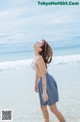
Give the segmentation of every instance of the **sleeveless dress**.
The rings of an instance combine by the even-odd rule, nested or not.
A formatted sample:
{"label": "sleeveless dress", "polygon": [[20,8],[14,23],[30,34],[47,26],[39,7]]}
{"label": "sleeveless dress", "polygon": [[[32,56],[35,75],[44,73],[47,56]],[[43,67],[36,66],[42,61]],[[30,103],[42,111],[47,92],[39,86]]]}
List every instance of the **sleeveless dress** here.
{"label": "sleeveless dress", "polygon": [[[52,75],[47,72],[45,75],[46,75],[46,81],[47,89],[46,89],[48,96],[48,100],[44,102],[42,98],[43,89],[41,88],[43,88],[42,85],[42,77],[39,77],[38,80],[38,84],[39,94],[40,106],[42,106],[49,105],[49,106],[54,104],[59,101],[59,97],[57,84],[56,81]],[[31,64],[32,69],[35,70],[35,62]]]}

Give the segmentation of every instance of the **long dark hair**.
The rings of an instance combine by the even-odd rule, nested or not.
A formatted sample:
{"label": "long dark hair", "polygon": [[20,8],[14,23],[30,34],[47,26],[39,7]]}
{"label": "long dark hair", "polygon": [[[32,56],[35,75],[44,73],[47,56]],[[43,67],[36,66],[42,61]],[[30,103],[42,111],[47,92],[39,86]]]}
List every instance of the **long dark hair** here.
{"label": "long dark hair", "polygon": [[53,52],[51,47],[46,40],[42,39],[42,40],[44,43],[41,47],[42,51],[39,52],[40,56],[41,54],[43,58],[46,65],[46,69],[47,68],[47,64],[49,64],[52,60],[52,58]]}

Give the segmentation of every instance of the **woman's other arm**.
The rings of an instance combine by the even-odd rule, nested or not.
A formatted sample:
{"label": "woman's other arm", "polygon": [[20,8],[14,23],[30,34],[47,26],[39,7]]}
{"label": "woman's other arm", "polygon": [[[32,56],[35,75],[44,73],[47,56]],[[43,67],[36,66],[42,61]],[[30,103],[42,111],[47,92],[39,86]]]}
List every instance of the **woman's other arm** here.
{"label": "woman's other arm", "polygon": [[45,102],[48,98],[46,90],[47,88],[46,79],[46,75],[45,74],[46,68],[45,63],[42,56],[39,56],[38,60],[37,58],[37,63],[42,77],[42,81],[43,89],[43,99]]}
{"label": "woman's other arm", "polygon": [[36,72],[35,79],[35,88],[34,88],[37,93],[38,91],[38,78],[39,78]]}

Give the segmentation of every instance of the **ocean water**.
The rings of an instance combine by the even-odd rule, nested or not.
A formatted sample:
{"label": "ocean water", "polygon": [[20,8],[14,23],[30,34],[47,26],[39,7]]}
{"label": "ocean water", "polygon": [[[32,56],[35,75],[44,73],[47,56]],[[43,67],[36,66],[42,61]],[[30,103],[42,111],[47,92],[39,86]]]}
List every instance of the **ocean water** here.
{"label": "ocean water", "polygon": [[[32,66],[30,65],[33,57],[34,57],[34,51],[33,44],[36,42],[29,42],[25,43],[25,42],[23,43],[6,43],[2,44],[1,42],[0,47],[0,71],[13,69],[22,68],[27,68]],[[49,42],[52,48],[53,52],[53,58],[52,63],[55,64],[60,64],[75,63],[80,63],[80,48],[79,44],[75,44],[75,46],[73,45],[69,45],[67,44],[61,45],[60,42],[56,41],[58,42],[56,44],[55,41],[51,42],[53,41]],[[80,41],[76,42],[79,43],[79,42]],[[54,44],[54,48],[53,46]],[[48,65],[50,65],[49,63]]]}
{"label": "ocean water", "polygon": [[[0,43],[0,62],[8,61],[23,60],[29,59],[33,57],[34,53],[34,51],[33,44],[37,41],[19,42],[21,43],[17,42],[12,43],[14,42],[7,42],[7,41],[6,39],[4,43]],[[76,40],[77,41],[73,40],[75,37],[70,40],[67,39],[65,40],[60,40],[54,41],[56,40],[50,41],[47,42],[51,45],[51,46],[53,50],[53,56],[58,56],[69,55],[80,54],[80,36],[76,37],[76,39]],[[68,40],[67,42],[66,40]]]}
{"label": "ocean water", "polygon": [[[33,69],[32,71],[31,64],[34,55],[33,42],[29,42],[27,43],[8,43],[0,44],[0,110],[8,109],[6,110],[12,110],[13,113],[12,118],[13,116],[13,121],[18,122],[39,122],[43,121],[43,116],[40,108],[39,99],[38,93],[35,93],[34,88],[34,83],[35,73]],[[68,122],[74,122],[72,121],[79,122],[80,120],[80,108],[79,110],[80,102],[80,94],[79,96],[80,88],[80,50],[79,41],[74,43],[65,44],[58,42],[53,41],[49,43],[52,45],[53,53],[53,58],[52,62],[48,65],[48,72],[56,79],[58,86],[59,92],[59,96],[60,100],[57,104],[58,109],[62,112]],[[57,121],[58,121],[54,115],[53,115],[48,106],[48,110],[50,114],[50,122]]]}

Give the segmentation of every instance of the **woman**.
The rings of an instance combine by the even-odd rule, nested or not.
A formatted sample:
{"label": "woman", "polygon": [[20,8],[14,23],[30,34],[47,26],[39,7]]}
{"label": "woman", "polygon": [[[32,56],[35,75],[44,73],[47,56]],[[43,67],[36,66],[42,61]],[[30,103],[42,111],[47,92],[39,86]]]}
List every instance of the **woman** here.
{"label": "woman", "polygon": [[65,120],[63,116],[57,108],[56,103],[56,101],[57,103],[59,99],[58,94],[58,89],[57,84],[55,80],[52,75],[49,74],[47,68],[47,63],[50,63],[52,60],[52,56],[53,54],[52,49],[48,43],[48,42],[43,39],[41,41],[37,42],[33,45],[35,53],[35,58],[33,59],[32,66],[33,70],[35,67],[35,75],[36,73],[35,82],[35,91],[38,92],[39,92],[40,106],[43,113],[43,115],[45,122],[49,122],[49,116],[47,108],[47,104],[50,108],[51,112],[55,114],[55,115],[58,119],[61,122],[65,122]]}

